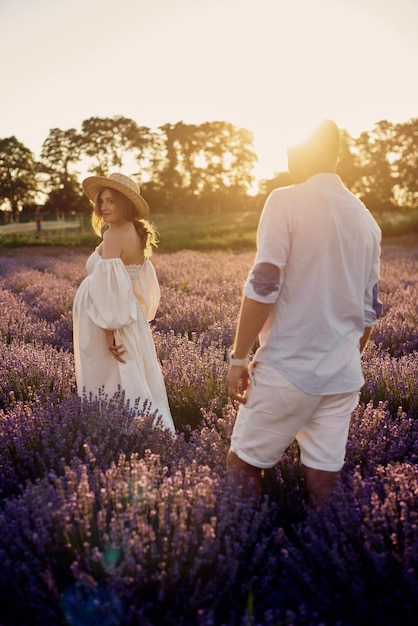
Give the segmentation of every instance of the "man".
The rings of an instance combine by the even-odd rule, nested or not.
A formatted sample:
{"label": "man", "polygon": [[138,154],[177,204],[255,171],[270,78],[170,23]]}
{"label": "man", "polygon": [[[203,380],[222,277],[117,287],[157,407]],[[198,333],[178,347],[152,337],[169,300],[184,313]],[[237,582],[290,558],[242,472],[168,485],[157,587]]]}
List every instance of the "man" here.
{"label": "man", "polygon": [[[361,355],[382,309],[378,296],[378,286],[381,231],[374,219],[361,202],[343,186],[336,172],[339,149],[339,129],[333,121],[323,120],[306,142],[288,149],[288,165],[295,185],[272,191],[265,204],[258,228],[256,258],[245,285],[233,348],[230,357],[228,383],[231,396],[240,403],[227,460],[228,471],[247,493],[253,489],[259,490],[262,471],[274,465],[296,436],[312,506],[322,506],[335,486],[344,460],[351,414],[358,402],[359,391],[364,382],[361,367]],[[258,337],[259,346],[252,362],[248,364],[248,355]]]}

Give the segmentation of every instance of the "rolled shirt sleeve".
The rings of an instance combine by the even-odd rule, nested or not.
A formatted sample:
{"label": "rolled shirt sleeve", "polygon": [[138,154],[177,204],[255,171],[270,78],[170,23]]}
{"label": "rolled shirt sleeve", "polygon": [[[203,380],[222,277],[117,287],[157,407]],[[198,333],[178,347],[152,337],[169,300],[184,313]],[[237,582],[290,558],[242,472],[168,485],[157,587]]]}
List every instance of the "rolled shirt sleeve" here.
{"label": "rolled shirt sleeve", "polygon": [[382,303],[378,296],[379,296],[380,252],[380,246],[379,246],[375,256],[367,284],[365,296],[364,321],[365,327],[373,327],[381,316],[382,315],[383,307]]}
{"label": "rolled shirt sleeve", "polygon": [[257,263],[251,270],[246,282],[244,289],[245,296],[253,300],[264,303],[275,303],[278,297],[280,290],[280,270],[276,265],[269,263]]}
{"label": "rolled shirt sleeve", "polygon": [[[244,294],[250,299],[265,303],[275,303],[279,296],[285,267],[290,247],[290,228],[285,201],[280,203],[280,209],[276,201],[277,190],[271,193],[266,202],[260,218],[257,234],[257,252],[254,264],[247,279],[244,289]],[[281,188],[280,193],[284,196],[285,190]]]}
{"label": "rolled shirt sleeve", "polygon": [[375,325],[382,314],[383,306],[381,301],[378,297],[378,283],[375,283],[371,288],[370,293],[367,294],[365,311],[364,312],[364,321],[365,327],[371,327]]}

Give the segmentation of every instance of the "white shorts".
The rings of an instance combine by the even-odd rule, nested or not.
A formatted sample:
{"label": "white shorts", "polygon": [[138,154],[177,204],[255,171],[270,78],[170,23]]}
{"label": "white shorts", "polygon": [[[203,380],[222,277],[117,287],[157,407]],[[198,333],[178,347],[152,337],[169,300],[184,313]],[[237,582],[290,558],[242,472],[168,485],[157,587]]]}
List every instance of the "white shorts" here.
{"label": "white shorts", "polygon": [[300,390],[286,379],[271,365],[257,361],[250,366],[251,383],[247,389],[247,404],[240,405],[231,440],[231,450],[242,460],[255,467],[268,468],[275,465],[282,454],[296,437],[301,453],[301,461],[306,467],[328,471],[338,471],[343,467],[352,410],[358,405],[359,391],[324,396],[308,394]]}

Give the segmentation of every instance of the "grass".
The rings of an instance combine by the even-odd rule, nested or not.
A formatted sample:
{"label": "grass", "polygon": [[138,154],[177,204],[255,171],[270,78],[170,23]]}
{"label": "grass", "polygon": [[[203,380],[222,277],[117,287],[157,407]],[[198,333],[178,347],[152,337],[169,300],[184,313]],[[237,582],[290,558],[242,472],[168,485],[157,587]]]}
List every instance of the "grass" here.
{"label": "grass", "polygon": [[[185,249],[198,250],[210,250],[241,251],[255,248],[256,232],[259,215],[258,210],[232,213],[220,213],[208,215],[198,215],[194,216],[177,214],[152,214],[152,221],[156,223],[160,241],[158,247],[159,252],[174,252]],[[10,248],[26,246],[42,246],[85,247],[94,248],[100,240],[94,234],[88,224],[84,223],[79,228],[63,229],[45,229],[37,236],[36,230],[10,233],[0,235],[0,250]]]}
{"label": "grass", "polygon": [[[160,235],[159,252],[174,252],[185,249],[206,251],[215,250],[232,251],[236,252],[255,249],[257,225],[260,215],[260,211],[245,211],[243,212],[229,212],[206,215],[156,214],[152,216]],[[83,219],[79,228],[63,229],[43,229],[37,238],[35,230],[0,235],[0,249],[15,248],[26,246],[53,246],[94,248],[100,240],[92,232],[87,219]],[[405,211],[400,211],[375,215],[383,234],[383,243],[397,243],[405,245],[416,245],[418,241],[418,210],[412,209]]]}
{"label": "grass", "polygon": [[418,209],[410,209],[408,210],[383,213],[375,216],[382,230],[383,240],[388,239],[394,239],[401,238],[407,246],[409,242],[416,244],[418,240]]}
{"label": "grass", "polygon": [[238,251],[255,248],[257,226],[260,215],[258,211],[246,211],[248,212],[225,213],[219,213],[201,216],[162,215],[155,217],[155,222],[160,233],[160,239],[159,250],[165,252],[172,252],[184,249],[203,250],[231,250]]}

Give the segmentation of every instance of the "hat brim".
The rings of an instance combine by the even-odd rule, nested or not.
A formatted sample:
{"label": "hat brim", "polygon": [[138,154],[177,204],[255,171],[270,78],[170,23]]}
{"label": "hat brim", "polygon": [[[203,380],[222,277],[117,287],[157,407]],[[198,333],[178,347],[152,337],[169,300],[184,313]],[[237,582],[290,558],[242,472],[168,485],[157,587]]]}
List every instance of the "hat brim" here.
{"label": "hat brim", "polygon": [[101,176],[91,176],[82,181],[82,187],[88,198],[94,203],[96,200],[98,193],[104,188],[110,188],[118,191],[128,198],[135,206],[139,212],[138,217],[140,219],[147,217],[149,214],[149,206],[143,197],[134,191],[130,190],[129,187],[109,178]]}

